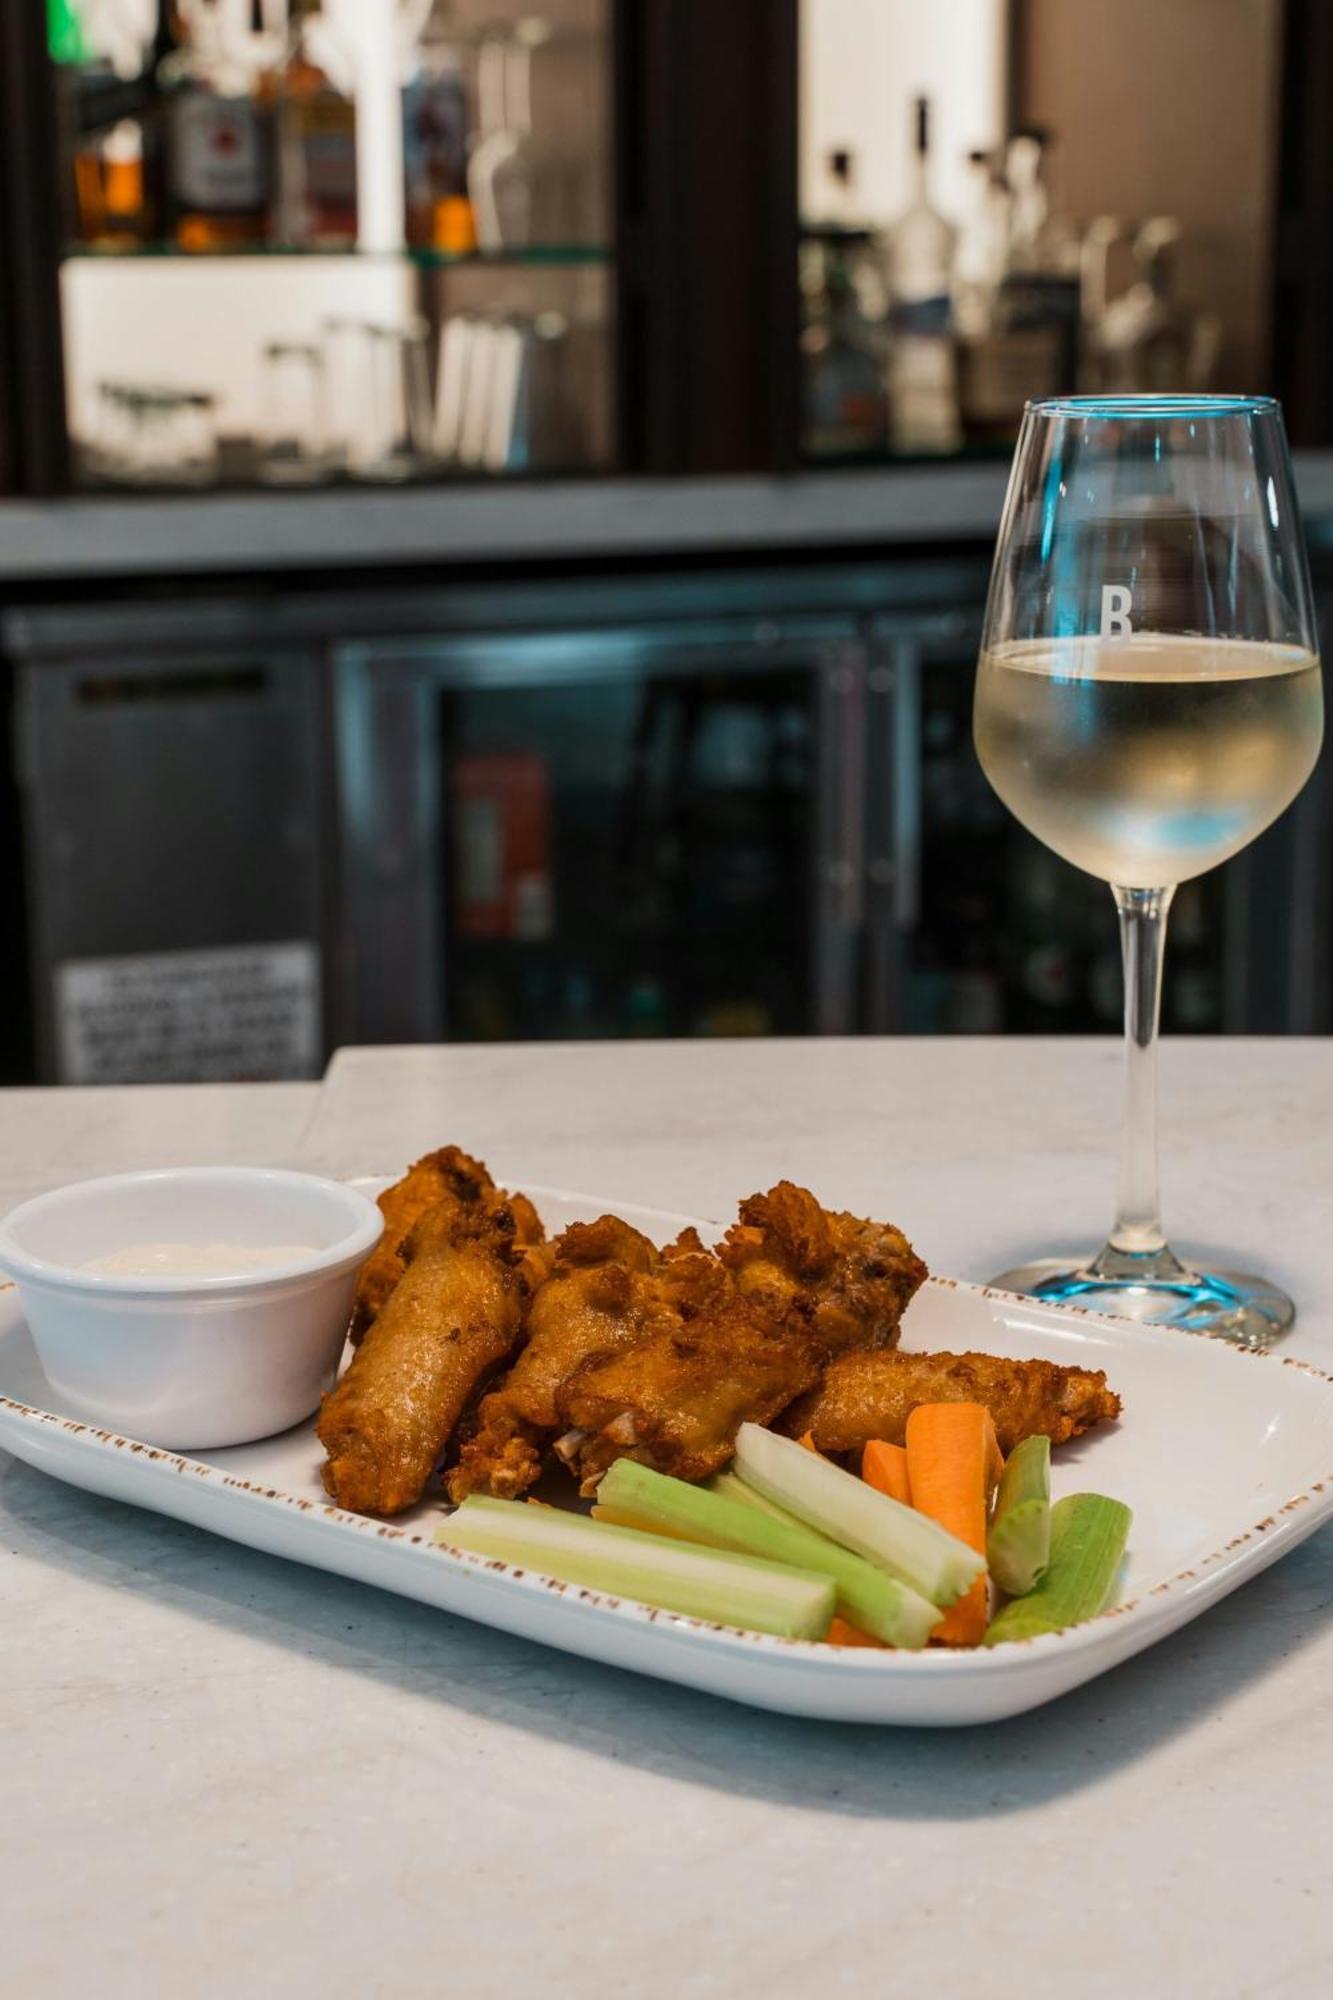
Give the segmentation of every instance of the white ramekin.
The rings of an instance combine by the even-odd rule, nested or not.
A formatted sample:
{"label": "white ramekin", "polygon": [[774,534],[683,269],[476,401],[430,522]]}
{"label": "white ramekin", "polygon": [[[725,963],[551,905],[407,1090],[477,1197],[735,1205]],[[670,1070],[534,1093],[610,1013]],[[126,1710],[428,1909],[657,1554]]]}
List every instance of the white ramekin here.
{"label": "white ramekin", "polygon": [[[47,1378],[71,1413],[134,1439],[177,1451],[240,1444],[287,1428],[309,1417],[333,1378],[345,1339],[357,1270],[382,1234],[382,1215],[368,1196],[344,1184],[304,1174],[265,1168],[205,1167],[136,1172],[79,1182],[28,1200],[0,1221],[0,1267],[15,1280],[34,1345]],[[80,1265],[133,1243],[168,1242],[261,1245],[310,1244],[309,1253],[243,1276],[135,1276],[89,1272]]]}

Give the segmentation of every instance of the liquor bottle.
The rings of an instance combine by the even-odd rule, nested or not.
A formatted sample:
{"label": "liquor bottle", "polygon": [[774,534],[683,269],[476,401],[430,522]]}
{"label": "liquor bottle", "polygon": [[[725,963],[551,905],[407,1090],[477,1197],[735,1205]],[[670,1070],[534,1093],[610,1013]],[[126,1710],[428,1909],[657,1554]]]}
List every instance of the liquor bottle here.
{"label": "liquor bottle", "polygon": [[401,91],[405,217],[405,240],[410,247],[460,253],[476,248],[476,230],[466,183],[469,118],[468,95],[458,47],[445,9],[436,3],[408,60]]}
{"label": "liquor bottle", "polygon": [[[818,219],[803,226],[802,234],[806,244],[835,245],[841,250],[863,321],[877,330],[888,314],[889,304],[881,244],[865,210],[858,190],[856,154],[846,147],[830,150],[825,159],[825,188]],[[816,292],[823,284],[822,260],[816,257],[813,268]]]}
{"label": "liquor bottle", "polygon": [[889,363],[890,423],[893,447],[906,452],[936,452],[954,449],[959,442],[955,357],[950,288],[957,231],[931,203],[929,185],[929,100],[921,96],[913,102],[910,202],[887,232],[886,255],[892,340]]}
{"label": "liquor bottle", "polygon": [[355,248],[358,231],[357,130],[354,62],[319,9],[319,0],[292,0],[290,34],[286,58],[263,86],[263,95],[272,100],[276,139],[277,192],[273,236],[285,248],[341,251]]}
{"label": "liquor bottle", "polygon": [[1079,247],[1073,233],[1052,214],[1043,171],[1049,135],[1038,127],[1016,133],[1007,146],[1004,169],[992,168],[991,216],[1002,232],[998,260],[991,263],[992,279],[983,301],[971,294],[959,354],[960,407],[965,438],[971,442],[1012,442],[1027,400],[1075,388],[1079,369],[1080,311]]}
{"label": "liquor bottle", "polygon": [[1076,387],[1079,353],[1080,302],[1079,247],[1073,232],[1052,213],[1045,179],[1045,158],[1052,137],[1044,128],[1034,127],[1016,132],[1007,149],[1006,170],[1011,196],[1008,267],[1000,288],[999,307],[1001,322],[1006,330],[1030,330],[1044,335],[1044,344],[1032,350],[1041,374],[1028,389],[1028,395],[1060,393]]}
{"label": "liquor bottle", "polygon": [[61,152],[72,168],[62,218],[69,237],[96,250],[128,250],[140,245],[147,233],[141,120],[143,85],[136,72],[138,54],[132,33],[122,37],[111,58],[105,36],[96,45],[87,37],[82,11],[69,0],[47,0],[48,49],[55,69]]}
{"label": "liquor bottle", "polygon": [[1102,393],[1199,391],[1209,387],[1220,342],[1220,329],[1215,315],[1196,315],[1183,308],[1175,294],[1175,261],[1183,230],[1175,218],[1160,215],[1145,222],[1132,239],[1134,281],[1118,296],[1107,303],[1105,282],[1096,286],[1098,310],[1086,313],[1089,383]]}
{"label": "liquor bottle", "polygon": [[858,227],[862,219],[857,212],[854,153],[848,148],[834,148],[827,156],[830,198],[827,205],[829,222],[844,227]]}
{"label": "liquor bottle", "polygon": [[180,10],[163,0],[159,13],[154,82],[159,101],[161,227],[164,237],[181,250],[201,253],[263,247],[268,234],[273,182],[270,120],[259,93],[254,51],[243,39],[229,32],[231,16],[220,0],[196,0],[190,12],[188,38],[180,40]]}
{"label": "liquor bottle", "polygon": [[100,211],[97,231],[88,238],[96,248],[110,250],[133,250],[142,244],[150,232],[151,213],[146,198],[143,128],[138,118],[121,119],[98,139],[95,158]]}
{"label": "liquor bottle", "polygon": [[837,236],[805,245],[809,316],[801,336],[803,388],[803,446],[809,456],[823,459],[860,457],[884,452],[887,442],[887,406],[882,339],[864,319],[855,287],[848,242]]}
{"label": "liquor bottle", "polygon": [[991,150],[975,149],[967,155],[970,172],[968,207],[958,238],[953,280],[953,304],[955,327],[960,341],[978,341],[990,328],[996,295],[1005,273],[1009,231],[1009,188],[1002,169]]}

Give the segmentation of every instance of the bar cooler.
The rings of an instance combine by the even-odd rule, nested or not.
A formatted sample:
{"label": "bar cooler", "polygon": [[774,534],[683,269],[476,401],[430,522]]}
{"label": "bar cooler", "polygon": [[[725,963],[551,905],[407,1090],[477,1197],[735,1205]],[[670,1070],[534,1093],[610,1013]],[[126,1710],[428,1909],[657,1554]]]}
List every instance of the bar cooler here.
{"label": "bar cooler", "polygon": [[541,626],[346,643],[337,650],[336,702],[347,952],[344,1009],[359,1036],[374,1040],[838,1031],[856,1027],[864,842],[865,643],[858,619],[847,610],[740,607],[734,590],[656,582],[539,593],[525,609]]}
{"label": "bar cooler", "polygon": [[[836,564],[305,594],[14,611],[3,629],[16,680],[34,1003],[42,1074],[66,1081],[313,1075],[338,1042],[771,1033],[1112,1031],[1121,1011],[1119,962],[1109,893],[1040,848],[991,795],[971,747],[971,693],[985,582],[984,561],[941,557],[900,564]],[[1320,1031],[1328,1025],[1328,786],[1323,766],[1296,807],[1249,851],[1177,895],[1163,1006],[1168,1031]]]}

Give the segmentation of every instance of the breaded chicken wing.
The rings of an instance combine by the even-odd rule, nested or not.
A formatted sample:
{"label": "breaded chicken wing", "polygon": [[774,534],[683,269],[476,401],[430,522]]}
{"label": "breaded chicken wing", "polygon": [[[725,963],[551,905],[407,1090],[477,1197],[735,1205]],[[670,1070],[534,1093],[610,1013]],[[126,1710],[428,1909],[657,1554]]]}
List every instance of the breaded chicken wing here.
{"label": "breaded chicken wing", "polygon": [[818,1378],[821,1357],[805,1320],[795,1313],[780,1320],[757,1308],[727,1281],[724,1267],[717,1267],[723,1282],[707,1281],[698,1308],[684,1311],[679,1323],[613,1356],[592,1358],[557,1393],[558,1410],[568,1429],[557,1448],[579,1477],[583,1493],[591,1493],[605,1470],[618,1457],[629,1456],[660,1471],[691,1481],[703,1480],[726,1465],[733,1456],[736,1432],[743,1421],[768,1423]]}
{"label": "breaded chicken wing", "polygon": [[514,1239],[523,1249],[522,1273],[533,1291],[550,1269],[541,1220],[525,1194],[508,1194],[507,1188],[497,1188],[484,1164],[457,1146],[440,1146],[437,1152],[429,1152],[377,1198],[384,1221],[384,1233],[360,1269],[352,1309],[352,1341],[358,1343],[406,1268],[403,1243],[428,1209],[451,1205],[457,1213],[480,1212],[487,1202],[506,1202],[514,1215]]}
{"label": "breaded chicken wing", "polygon": [[529,1290],[519,1267],[524,1253],[513,1207],[493,1196],[489,1201],[461,1205],[449,1197],[419,1218],[405,1245],[406,1268],[338,1384],[324,1400],[315,1427],[329,1457],[321,1470],[325,1487],[338,1504],[356,1512],[393,1514],[419,1500],[460,1416],[484,1376],[510,1354],[520,1335]]}
{"label": "breaded chicken wing", "polygon": [[384,1230],[378,1245],[361,1269],[354,1298],[351,1337],[358,1341],[386,1301],[404,1271],[403,1243],[413,1227],[429,1208],[450,1200],[460,1207],[476,1204],[496,1190],[486,1167],[454,1146],[445,1146],[416,1161],[401,1179],[378,1195],[378,1205],[384,1217]]}
{"label": "breaded chicken wing", "polygon": [[558,1448],[576,1468],[586,1494],[616,1456],[628,1455],[689,1481],[704,1479],[730,1461],[741,1422],[767,1423],[816,1382],[831,1355],[896,1341],[902,1312],[927,1272],[900,1232],[890,1226],[823,1209],[808,1191],[784,1181],[766,1193],[747,1198],[716,1259],[694,1240],[679,1262],[681,1289],[677,1298],[681,1322],[613,1357],[598,1358],[582,1366],[556,1396],[560,1413],[571,1429]]}
{"label": "breaded chicken wing", "polygon": [[785,1180],[764,1194],[753,1195],[740,1204],[740,1221],[730,1229],[718,1253],[746,1298],[777,1318],[794,1309],[806,1315],[823,1352],[832,1355],[851,1349],[896,1344],[903,1312],[928,1272],[902,1233],[893,1226],[823,1209],[810,1192]]}
{"label": "breaded chicken wing", "polygon": [[592,1223],[571,1225],[552,1245],[553,1261],[548,1278],[536,1291],[529,1314],[527,1342],[507,1375],[481,1402],[473,1435],[464,1440],[459,1460],[447,1477],[448,1490],[455,1502],[476,1491],[512,1498],[534,1483],[541,1471],[544,1455],[559,1426],[555,1395],[564,1382],[587,1357],[613,1352],[642,1339],[672,1318],[674,1309],[658,1249],[637,1230],[609,1214]]}
{"label": "breaded chicken wing", "polygon": [[1000,1446],[1007,1455],[1024,1437],[1043,1433],[1057,1445],[1120,1415],[1121,1399],[1107,1387],[1104,1372],[1057,1365],[1044,1360],[1014,1360],[976,1352],[923,1354],[882,1349],[845,1354],[831,1362],[817,1387],[786,1411],[780,1427],[794,1437],[809,1432],[817,1449],[834,1454],[858,1450],[871,1439],[903,1444],[908,1413],[919,1403],[959,1401],[981,1402],[993,1416]]}

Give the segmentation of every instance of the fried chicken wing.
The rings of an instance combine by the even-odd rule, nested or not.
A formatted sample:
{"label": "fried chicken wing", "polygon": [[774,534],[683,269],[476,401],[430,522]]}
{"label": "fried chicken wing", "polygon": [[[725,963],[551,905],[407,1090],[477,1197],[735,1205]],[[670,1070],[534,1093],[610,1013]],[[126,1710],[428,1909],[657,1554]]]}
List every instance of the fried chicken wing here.
{"label": "fried chicken wing", "polygon": [[969,1401],[984,1403],[994,1419],[1000,1447],[1006,1454],[1025,1437],[1043,1433],[1057,1445],[1120,1415],[1121,1399],[1107,1387],[1104,1372],[1065,1367],[1042,1360],[1014,1360],[976,1352],[923,1354],[884,1349],[846,1354],[831,1362],[817,1387],[786,1411],[780,1427],[794,1437],[809,1432],[817,1449],[834,1454],[858,1450],[871,1439],[903,1444],[908,1413],[920,1402]]}
{"label": "fried chicken wing", "polygon": [[324,1400],[315,1427],[329,1457],[321,1470],[325,1487],[338,1504],[356,1512],[393,1514],[419,1500],[460,1416],[484,1375],[507,1357],[519,1339],[528,1289],[520,1267],[524,1251],[513,1206],[497,1199],[461,1205],[451,1196],[424,1212],[403,1246],[407,1266],[338,1384]]}
{"label": "fried chicken wing", "polygon": [[794,1310],[805,1314],[822,1349],[830,1356],[854,1348],[896,1344],[903,1312],[928,1272],[898,1228],[825,1209],[808,1190],[783,1180],[765,1194],[752,1195],[740,1204],[740,1221],[730,1229],[718,1253],[744,1295],[764,1311],[779,1317]]}
{"label": "fried chicken wing", "polygon": [[466,1439],[446,1484],[456,1502],[476,1491],[512,1498],[525,1490],[539,1477],[546,1449],[559,1428],[556,1393],[577,1367],[591,1356],[614,1352],[642,1339],[673,1317],[673,1293],[691,1281],[678,1260],[673,1279],[665,1279],[658,1250],[645,1236],[609,1214],[590,1224],[573,1224],[554,1242],[550,1276],[536,1291],[528,1317],[528,1339],[512,1368],[480,1404],[474,1434]]}
{"label": "fried chicken wing", "polygon": [[674,1283],[678,1323],[612,1357],[598,1357],[582,1365],[557,1394],[559,1412],[571,1429],[559,1447],[575,1468],[587,1493],[615,1457],[628,1454],[675,1476],[700,1481],[729,1462],[741,1422],[768,1423],[817,1381],[822,1367],[832,1354],[896,1341],[901,1314],[927,1272],[899,1230],[822,1208],[812,1194],[788,1181],[747,1199],[716,1257],[695,1238],[676,1247],[676,1261],[665,1265],[664,1284]]}
{"label": "fried chicken wing", "polygon": [[706,1279],[703,1300],[675,1325],[615,1356],[594,1358],[576,1371],[556,1395],[559,1414],[570,1428],[558,1447],[579,1478],[584,1494],[592,1492],[605,1469],[618,1457],[630,1456],[656,1469],[693,1482],[705,1479],[731,1461],[737,1429],[746,1420],[767,1424],[818,1378],[820,1357],[807,1324],[795,1314],[779,1320],[760,1310],[728,1281],[725,1267],[717,1266],[718,1280]]}
{"label": "fried chicken wing", "polygon": [[352,1339],[358,1341],[384,1305],[404,1271],[403,1243],[414,1226],[429,1209],[451,1200],[457,1207],[474,1206],[496,1191],[487,1167],[455,1146],[445,1146],[417,1160],[400,1180],[377,1197],[385,1225],[379,1244],[361,1268],[353,1306]]}

